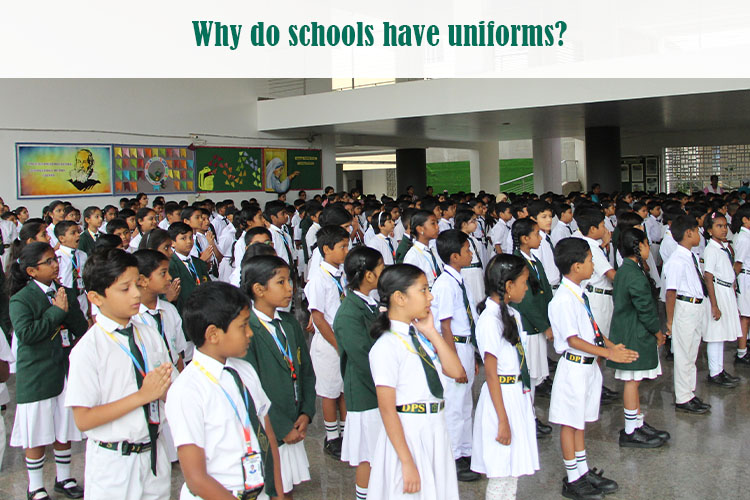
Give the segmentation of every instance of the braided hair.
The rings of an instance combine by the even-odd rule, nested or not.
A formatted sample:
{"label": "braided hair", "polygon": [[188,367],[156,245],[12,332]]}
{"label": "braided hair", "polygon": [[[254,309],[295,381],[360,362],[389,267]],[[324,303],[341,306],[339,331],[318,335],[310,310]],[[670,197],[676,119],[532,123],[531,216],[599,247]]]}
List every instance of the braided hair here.
{"label": "braided hair", "polygon": [[[511,234],[513,241],[513,254],[519,256],[520,256],[521,237],[525,236],[529,236],[538,230],[537,223],[529,217],[516,220],[513,225],[511,230]],[[537,277],[535,273],[530,273],[528,284],[533,294],[536,295],[542,289],[542,285]]]}
{"label": "braided hair", "polygon": [[485,282],[485,288],[489,296],[495,294],[499,297],[500,313],[500,318],[503,328],[503,338],[508,341],[511,345],[515,345],[520,339],[517,324],[510,312],[509,307],[505,302],[506,285],[508,281],[515,281],[523,272],[526,266],[523,259],[515,255],[499,254],[491,259],[487,266],[484,278]]}
{"label": "braided hair", "polygon": [[656,299],[658,296],[656,285],[654,281],[646,270],[643,258],[640,251],[640,243],[648,244],[648,240],[646,234],[638,228],[628,228],[621,232],[618,250],[623,259],[631,257],[635,257],[638,265],[646,278],[648,279],[652,295]]}
{"label": "braided hair", "polygon": [[347,287],[352,290],[359,289],[367,271],[374,271],[383,261],[382,256],[378,250],[365,246],[358,246],[350,251],[344,261],[344,270],[346,277]]}
{"label": "braided hair", "polygon": [[378,283],[378,292],[380,299],[379,305],[382,311],[374,321],[371,326],[370,331],[370,335],[375,339],[379,338],[382,334],[390,329],[390,321],[387,310],[390,306],[391,297],[394,293],[399,292],[405,293],[408,288],[412,286],[419,277],[425,275],[420,268],[410,264],[396,264],[386,268],[381,274]]}

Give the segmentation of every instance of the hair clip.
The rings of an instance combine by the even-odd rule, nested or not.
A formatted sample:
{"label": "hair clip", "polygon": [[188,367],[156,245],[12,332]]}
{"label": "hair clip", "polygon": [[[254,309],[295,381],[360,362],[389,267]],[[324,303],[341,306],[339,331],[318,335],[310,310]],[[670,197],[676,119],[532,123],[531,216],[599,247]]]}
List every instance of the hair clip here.
{"label": "hair clip", "polygon": [[384,313],[388,311],[387,307],[385,306],[379,306],[379,311],[380,313]]}
{"label": "hair clip", "polygon": [[714,219],[718,216],[721,215],[720,212],[713,212],[711,218]]}

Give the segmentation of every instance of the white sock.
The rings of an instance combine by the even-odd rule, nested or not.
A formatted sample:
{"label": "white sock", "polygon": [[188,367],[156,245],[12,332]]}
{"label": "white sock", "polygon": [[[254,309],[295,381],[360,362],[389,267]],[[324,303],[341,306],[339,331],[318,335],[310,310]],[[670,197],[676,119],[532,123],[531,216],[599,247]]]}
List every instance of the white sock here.
{"label": "white sock", "polygon": [[723,342],[707,342],[707,351],[709,370],[709,374],[712,378],[723,371]]}
{"label": "white sock", "polygon": [[345,427],[345,420],[340,420],[338,423],[339,431],[341,436],[343,436],[344,431]]}
{"label": "white sock", "polygon": [[625,431],[628,435],[633,433],[637,427],[637,417],[638,411],[634,410],[624,409],[625,421]]}
{"label": "white sock", "polygon": [[63,481],[71,478],[71,450],[69,449],[67,450],[54,450],[55,461],[56,465],[56,477],[57,481]]}
{"label": "white sock", "polygon": [[337,422],[332,422],[324,421],[325,430],[326,434],[326,440],[331,440],[339,438],[339,427]]}
{"label": "white sock", "polygon": [[43,468],[45,460],[45,456],[43,456],[39,459],[33,459],[25,458],[26,466],[29,479],[29,486],[28,491],[31,492],[44,487],[43,476]]}
{"label": "white sock", "polygon": [[738,347],[737,352],[737,356],[741,358],[745,356],[746,355],[748,351],[747,348],[743,349],[739,349]]}
{"label": "white sock", "polygon": [[367,496],[368,488],[355,485],[356,499],[357,500],[366,500]]}
{"label": "white sock", "polygon": [[582,476],[581,475],[578,470],[577,463],[576,459],[571,460],[567,460],[563,459],[566,471],[567,477],[569,483],[573,482]]}
{"label": "white sock", "polygon": [[642,412],[637,415],[637,419],[636,428],[640,428],[644,425],[645,416]]}
{"label": "white sock", "polygon": [[589,468],[587,462],[586,454],[585,449],[581,451],[576,451],[575,454],[577,465],[578,472],[580,476],[582,476],[589,472]]}
{"label": "white sock", "polygon": [[508,477],[493,477],[489,479],[487,487],[485,500],[516,500],[517,484],[517,478],[510,476]]}

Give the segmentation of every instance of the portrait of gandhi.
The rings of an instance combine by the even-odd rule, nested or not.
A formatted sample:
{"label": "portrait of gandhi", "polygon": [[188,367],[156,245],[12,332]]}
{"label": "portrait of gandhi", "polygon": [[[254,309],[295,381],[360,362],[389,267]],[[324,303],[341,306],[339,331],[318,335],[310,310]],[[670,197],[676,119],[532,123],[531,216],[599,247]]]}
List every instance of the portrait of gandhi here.
{"label": "portrait of gandhi", "polygon": [[87,149],[80,149],[76,154],[74,168],[69,171],[70,177],[69,182],[75,186],[80,191],[86,191],[101,182],[93,177],[95,161],[92,152]]}

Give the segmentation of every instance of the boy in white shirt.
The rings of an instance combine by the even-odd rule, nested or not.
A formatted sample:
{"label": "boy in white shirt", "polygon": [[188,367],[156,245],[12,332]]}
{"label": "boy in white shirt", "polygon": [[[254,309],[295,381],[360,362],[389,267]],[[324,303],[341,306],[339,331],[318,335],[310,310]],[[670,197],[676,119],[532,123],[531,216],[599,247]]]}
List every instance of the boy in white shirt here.
{"label": "boy in white shirt", "polygon": [[554,247],[561,240],[572,236],[574,231],[570,224],[573,220],[573,213],[570,205],[562,203],[564,204],[555,205],[555,212],[559,220],[559,223],[555,225],[551,232],[551,239]]}
{"label": "boy in white shirt", "polygon": [[55,232],[60,244],[56,252],[59,263],[59,274],[60,284],[65,287],[73,290],[77,295],[80,308],[85,318],[89,317],[88,310],[89,306],[82,277],[82,271],[87,259],[87,253],[78,250],[78,246],[80,238],[79,226],[74,221],[62,221],[56,225]]}
{"label": "boy in white shirt", "polygon": [[532,256],[539,260],[542,264],[549,283],[553,290],[558,289],[561,277],[558,269],[554,262],[554,246],[550,234],[551,227],[553,216],[553,210],[551,205],[541,200],[536,200],[529,204],[528,210],[529,216],[538,224],[541,241],[540,246],[535,249],[531,249]]}
{"label": "boy in white shirt", "polygon": [[512,253],[512,240],[510,246],[507,245],[508,236],[510,235],[510,228],[513,218],[510,209],[510,204],[503,202],[501,202],[496,205],[496,212],[498,219],[493,227],[491,228],[489,236],[496,253]]}

